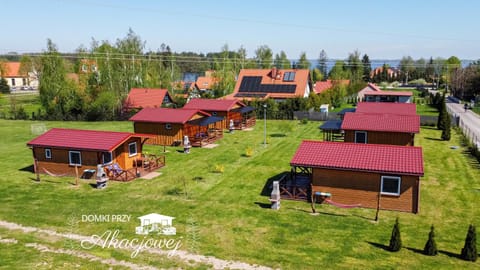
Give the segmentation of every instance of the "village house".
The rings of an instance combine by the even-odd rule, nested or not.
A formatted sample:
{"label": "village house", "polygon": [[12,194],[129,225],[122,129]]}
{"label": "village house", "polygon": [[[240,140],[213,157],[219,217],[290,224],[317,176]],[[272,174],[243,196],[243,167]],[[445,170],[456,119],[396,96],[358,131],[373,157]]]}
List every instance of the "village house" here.
{"label": "village house", "polygon": [[269,69],[242,69],[239,74],[233,93],[224,98],[230,99],[232,98],[248,100],[271,98],[280,101],[290,98],[301,97],[305,98],[309,96],[312,88],[309,78],[309,69],[279,69],[275,68]]}
{"label": "village house", "polygon": [[38,78],[34,70],[27,72],[27,74],[23,74],[20,72],[21,64],[20,62],[4,62],[4,68],[3,73],[0,73],[0,77],[4,78],[11,90],[32,90],[38,88]]}
{"label": "village house", "polygon": [[370,92],[380,92],[382,91],[378,86],[373,83],[368,83],[367,86],[360,90],[357,94],[357,99],[360,101],[364,101],[365,97],[365,93]]}
{"label": "village house", "polygon": [[412,101],[413,93],[409,91],[382,91],[378,92],[378,91],[369,91],[365,92],[364,93],[364,101],[369,102],[390,102],[411,103]]}
{"label": "village house", "polygon": [[355,112],[362,113],[370,113],[387,114],[410,115],[417,115],[416,108],[416,104],[412,103],[401,103],[379,102],[359,102],[356,107]]}
{"label": "village house", "polygon": [[[143,135],[124,132],[85,130],[54,128],[26,143],[32,150],[34,161],[35,172],[55,176],[80,176],[89,171],[96,170],[99,164],[105,169],[108,176],[111,180],[129,181],[137,177],[140,172],[153,170],[163,166],[165,162],[164,158],[149,157],[148,164],[142,164],[143,161],[147,162],[146,157],[142,155],[142,151],[145,140],[149,135]],[[107,168],[111,168],[109,172]]]}
{"label": "village house", "polygon": [[[311,200],[321,202],[322,198],[316,198],[318,194],[323,195],[328,194],[331,200],[340,204],[361,206],[360,207],[419,213],[420,177],[424,175],[422,149],[418,147],[410,147],[389,145],[310,141],[306,140],[301,143],[290,163],[294,177],[307,178],[311,185]],[[281,190],[285,192],[286,186],[281,186]]]}
{"label": "village house", "polygon": [[146,141],[147,144],[162,145],[170,146],[171,145],[178,145],[182,144],[185,136],[187,136],[192,146],[204,146],[212,143],[223,137],[223,127],[222,125],[223,117],[215,116],[203,111],[195,109],[182,109],[160,108],[144,108],[128,120],[134,121],[134,129],[136,133],[152,134],[154,136]]}
{"label": "village house", "polygon": [[350,142],[367,144],[385,144],[409,146],[414,146],[414,135],[420,132],[420,117],[417,115],[408,115],[386,114],[350,112],[345,114],[345,115],[340,128],[344,131],[344,142]]}
{"label": "village house", "polygon": [[167,89],[143,88],[132,88],[129,93],[123,105],[124,110],[129,111],[134,109],[153,108],[168,107],[173,106],[174,102],[172,98]]}
{"label": "village house", "polygon": [[324,81],[317,81],[314,85],[313,89],[316,94],[320,94],[330,89],[332,89],[335,84],[339,84],[344,86],[348,86],[350,82],[350,80],[328,80]]}
{"label": "village house", "polygon": [[234,124],[232,129],[237,129],[239,130],[252,127],[256,124],[255,108],[247,106],[242,102],[238,100],[234,99],[199,99],[192,99],[182,108],[187,109],[195,109],[207,112],[213,116],[217,116],[224,117],[222,121],[222,127],[225,129],[230,129],[230,120]]}

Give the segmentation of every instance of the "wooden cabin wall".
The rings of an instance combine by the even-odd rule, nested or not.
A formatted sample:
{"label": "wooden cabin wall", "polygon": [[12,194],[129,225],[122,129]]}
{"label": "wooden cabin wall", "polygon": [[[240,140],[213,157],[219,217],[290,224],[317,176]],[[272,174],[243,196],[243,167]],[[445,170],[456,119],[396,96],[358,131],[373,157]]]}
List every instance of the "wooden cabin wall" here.
{"label": "wooden cabin wall", "polygon": [[177,141],[183,141],[183,124],[174,123],[170,124],[171,129],[166,129],[166,123],[156,123],[134,122],[134,129],[135,133],[139,133],[152,134],[157,135],[153,138],[149,138],[146,142],[146,144],[161,145],[173,145]]}
{"label": "wooden cabin wall", "polygon": [[[385,132],[367,131],[367,143],[372,144],[384,144],[393,145],[410,146],[414,146],[414,133]],[[355,142],[355,131],[351,130],[345,130],[345,137],[344,142]]]}

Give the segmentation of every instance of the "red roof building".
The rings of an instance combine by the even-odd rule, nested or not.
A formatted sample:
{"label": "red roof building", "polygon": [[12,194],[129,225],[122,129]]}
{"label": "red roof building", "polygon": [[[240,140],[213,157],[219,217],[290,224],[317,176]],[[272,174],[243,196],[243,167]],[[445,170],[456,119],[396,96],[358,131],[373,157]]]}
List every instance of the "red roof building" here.
{"label": "red roof building", "polygon": [[364,97],[365,101],[370,102],[390,102],[411,103],[412,99],[413,93],[408,91],[366,91],[368,92],[364,92]]}
{"label": "red roof building", "polygon": [[147,140],[147,144],[164,145],[178,145],[184,143],[184,137],[187,136],[192,146],[204,146],[214,142],[223,137],[223,131],[222,122],[224,118],[219,116],[213,116],[207,112],[196,109],[181,109],[159,108],[145,108],[140,111],[129,119],[134,122],[134,130],[138,133],[152,134],[154,137]]}
{"label": "red roof building", "polygon": [[326,91],[330,89],[337,83],[347,86],[350,82],[349,80],[328,80],[324,81],[317,81],[314,86],[314,90],[316,94],[319,94]]}
{"label": "red roof building", "polygon": [[345,114],[341,127],[344,132],[344,138],[345,142],[350,142],[376,144],[385,144],[409,146],[414,146],[414,134],[420,132],[420,117],[416,115],[376,114],[364,113],[353,113],[349,112]]}
{"label": "red roof building", "polygon": [[137,161],[142,160],[143,138],[151,135],[136,134],[125,132],[119,132],[54,128],[26,143],[33,151],[35,171],[52,175],[67,175],[74,176],[91,170],[96,171],[98,164],[107,167],[115,163],[117,171],[115,175],[107,174],[111,179],[124,181],[128,181],[137,177],[137,174],[143,167],[138,168]]}
{"label": "red roof building", "polygon": [[159,108],[163,106],[170,106],[173,102],[173,100],[169,93],[167,89],[140,88],[132,88],[127,97],[124,103],[124,109],[126,110],[148,108]]}
{"label": "red roof building", "polygon": [[256,118],[254,108],[246,106],[244,103],[236,99],[204,99],[196,98],[191,100],[182,108],[187,109],[196,109],[204,111],[216,116],[224,117],[222,124],[223,128],[232,130],[235,129],[239,129],[239,130],[252,127],[256,124]]}
{"label": "red roof building", "polygon": [[309,78],[310,74],[308,69],[281,69],[273,68],[271,69],[242,69],[239,74],[238,79],[233,94],[227,96],[226,98],[233,98],[249,100],[271,98],[278,100],[283,100],[288,98],[301,97],[307,98],[310,93],[312,88]]}
{"label": "red roof building", "polygon": [[416,108],[416,104],[412,103],[400,103],[378,102],[358,102],[355,112],[360,113],[368,113],[387,114],[410,115],[417,115]]}
{"label": "red roof building", "polygon": [[370,144],[362,144],[335,142],[303,141],[297,150],[290,163],[295,173],[300,167],[302,172],[310,172],[312,200],[317,200],[317,194],[330,194],[331,201],[349,205],[358,205],[362,207],[402,211],[417,213],[419,209],[419,195],[420,177],[424,175],[422,149],[418,147]]}

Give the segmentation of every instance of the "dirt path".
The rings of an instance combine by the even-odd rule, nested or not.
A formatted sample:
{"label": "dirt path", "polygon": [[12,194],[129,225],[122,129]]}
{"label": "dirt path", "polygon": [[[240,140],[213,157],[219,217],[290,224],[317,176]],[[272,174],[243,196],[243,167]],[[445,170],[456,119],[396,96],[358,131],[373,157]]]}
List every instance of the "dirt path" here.
{"label": "dirt path", "polygon": [[[189,264],[192,262],[212,265],[213,269],[237,269],[260,270],[269,270],[272,268],[236,261],[224,260],[209,256],[199,255],[180,250],[178,250],[174,253],[173,257],[181,260]],[[32,247],[45,252],[50,252],[67,254],[81,258],[92,259],[108,264],[128,267],[134,269],[157,269],[149,266],[141,266],[128,262],[111,259],[104,259],[80,251],[59,249],[54,249],[35,243],[29,243],[27,247]],[[90,240],[91,236],[86,236],[69,233],[60,233],[52,230],[42,229],[34,227],[25,226],[15,223],[0,220],[0,226],[9,230],[19,230],[25,233],[43,233],[51,236],[64,238],[79,241],[86,240]],[[171,255],[171,251],[168,251],[156,249],[147,249],[146,252],[163,256],[167,256]],[[104,242],[97,242],[97,245],[101,246]],[[121,248],[128,250],[134,250],[129,248]]]}

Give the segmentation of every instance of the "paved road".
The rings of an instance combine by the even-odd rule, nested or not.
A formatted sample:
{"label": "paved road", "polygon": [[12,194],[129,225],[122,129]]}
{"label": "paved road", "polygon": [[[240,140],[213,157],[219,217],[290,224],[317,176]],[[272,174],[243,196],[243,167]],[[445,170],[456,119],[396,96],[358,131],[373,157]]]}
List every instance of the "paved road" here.
{"label": "paved road", "polygon": [[451,100],[447,99],[447,103],[446,104],[448,109],[451,113],[459,118],[459,126],[463,129],[465,134],[470,138],[478,145],[480,145],[480,116],[470,110],[465,111],[464,104],[459,104]]}

